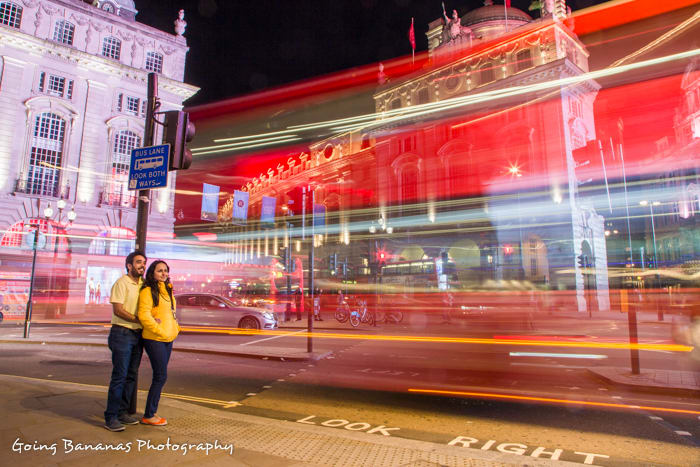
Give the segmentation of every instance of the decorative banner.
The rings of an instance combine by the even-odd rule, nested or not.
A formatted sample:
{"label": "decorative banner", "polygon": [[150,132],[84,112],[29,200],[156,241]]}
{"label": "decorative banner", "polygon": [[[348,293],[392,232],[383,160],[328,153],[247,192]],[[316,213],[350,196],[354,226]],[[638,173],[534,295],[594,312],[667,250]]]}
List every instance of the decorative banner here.
{"label": "decorative banner", "polygon": [[241,191],[235,190],[234,195],[233,210],[232,217],[232,221],[241,221],[245,222],[247,219],[248,211],[249,193],[246,191]]}
{"label": "decorative banner", "polygon": [[314,227],[318,227],[325,226],[326,206],[319,204],[314,204],[313,209],[313,223]]}
{"label": "decorative banner", "polygon": [[201,220],[216,221],[218,214],[218,205],[220,189],[219,186],[203,183],[201,213]]}
{"label": "decorative banner", "polygon": [[265,224],[265,223],[273,225],[274,223],[276,203],[276,197],[271,197],[263,196],[262,199],[261,217],[260,218],[261,223]]}

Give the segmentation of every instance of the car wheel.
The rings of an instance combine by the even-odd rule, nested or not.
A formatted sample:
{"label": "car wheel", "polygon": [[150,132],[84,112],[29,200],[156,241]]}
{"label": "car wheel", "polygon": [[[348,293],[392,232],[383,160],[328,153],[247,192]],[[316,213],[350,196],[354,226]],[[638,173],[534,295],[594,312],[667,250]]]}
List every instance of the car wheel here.
{"label": "car wheel", "polygon": [[242,318],[240,322],[238,327],[244,329],[260,329],[260,325],[258,321],[254,318],[249,316]]}

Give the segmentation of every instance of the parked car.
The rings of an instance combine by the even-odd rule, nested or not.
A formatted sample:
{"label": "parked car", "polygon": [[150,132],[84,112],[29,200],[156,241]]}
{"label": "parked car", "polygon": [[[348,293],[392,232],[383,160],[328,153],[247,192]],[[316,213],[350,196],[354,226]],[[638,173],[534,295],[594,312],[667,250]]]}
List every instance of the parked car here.
{"label": "parked car", "polygon": [[277,329],[277,320],[274,313],[262,308],[239,305],[227,298],[212,294],[176,294],[178,322],[182,325],[207,326],[225,326],[249,329]]}

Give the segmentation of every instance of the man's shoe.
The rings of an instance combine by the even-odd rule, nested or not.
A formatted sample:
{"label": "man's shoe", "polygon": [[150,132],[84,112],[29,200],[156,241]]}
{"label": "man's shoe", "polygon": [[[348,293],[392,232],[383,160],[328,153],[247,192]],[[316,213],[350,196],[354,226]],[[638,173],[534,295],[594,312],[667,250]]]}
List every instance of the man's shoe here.
{"label": "man's shoe", "polygon": [[141,419],[141,423],[146,425],[159,426],[163,426],[167,425],[167,420],[164,418],[159,417],[156,415],[151,418],[145,418],[145,417]]}
{"label": "man's shoe", "polygon": [[108,421],[104,424],[104,427],[110,431],[115,432],[120,432],[125,430],[125,426],[117,419],[113,419]]}
{"label": "man's shoe", "polygon": [[139,419],[135,416],[128,414],[124,414],[119,416],[118,421],[120,422],[124,425],[134,425],[139,423]]}

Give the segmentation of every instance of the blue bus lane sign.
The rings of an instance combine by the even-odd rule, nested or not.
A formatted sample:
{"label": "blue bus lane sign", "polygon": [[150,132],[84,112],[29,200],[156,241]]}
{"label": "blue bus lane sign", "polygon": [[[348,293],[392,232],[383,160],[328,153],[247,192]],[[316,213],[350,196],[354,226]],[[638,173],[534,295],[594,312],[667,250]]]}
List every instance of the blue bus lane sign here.
{"label": "blue bus lane sign", "polygon": [[131,153],[131,161],[128,180],[128,190],[137,190],[167,187],[170,148],[169,144],[160,145],[133,149]]}

